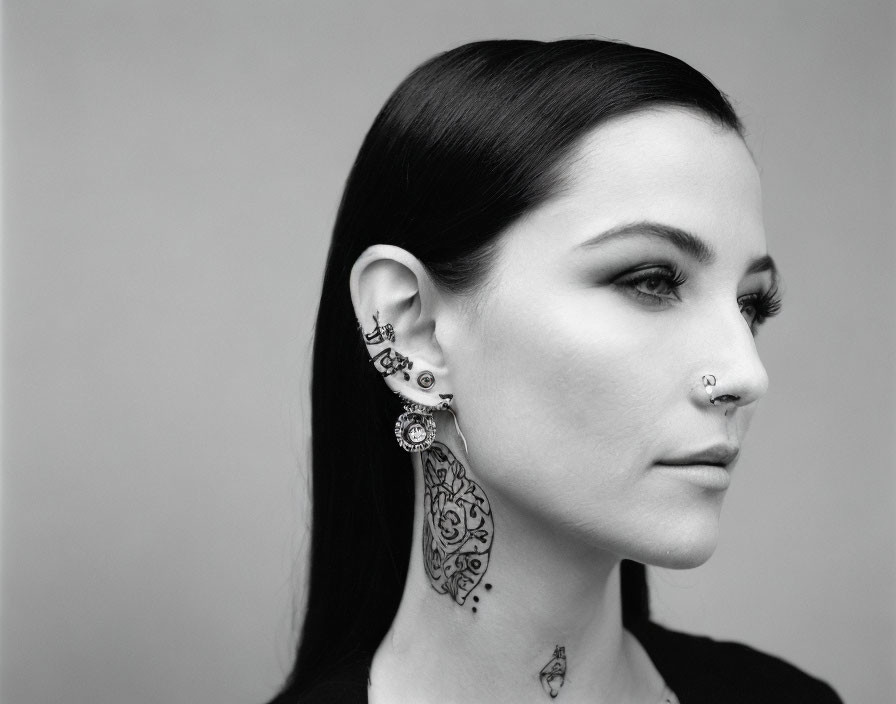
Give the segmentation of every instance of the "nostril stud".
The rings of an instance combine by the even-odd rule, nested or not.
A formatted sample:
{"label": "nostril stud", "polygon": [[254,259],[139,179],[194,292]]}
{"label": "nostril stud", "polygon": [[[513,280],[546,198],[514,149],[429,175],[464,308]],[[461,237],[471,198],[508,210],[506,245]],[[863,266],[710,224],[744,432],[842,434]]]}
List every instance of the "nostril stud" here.
{"label": "nostril stud", "polygon": [[725,403],[735,402],[740,400],[740,396],[733,394],[724,394],[717,397],[712,396],[717,383],[716,375],[708,374],[702,377],[702,381],[706,392],[709,398],[710,404],[714,405],[720,402]]}

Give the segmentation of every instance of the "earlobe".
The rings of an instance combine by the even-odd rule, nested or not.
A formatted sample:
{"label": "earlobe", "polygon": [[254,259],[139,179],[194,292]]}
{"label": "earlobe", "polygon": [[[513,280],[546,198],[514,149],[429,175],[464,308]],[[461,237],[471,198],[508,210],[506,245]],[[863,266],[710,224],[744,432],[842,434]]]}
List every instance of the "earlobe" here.
{"label": "earlobe", "polygon": [[360,335],[369,354],[372,366],[384,379],[391,390],[409,401],[435,407],[450,393],[448,373],[443,352],[435,333],[437,317],[444,309],[439,292],[424,265],[406,250],[390,245],[377,244],[368,248],[359,256],[352,269],[350,279],[351,295]]}

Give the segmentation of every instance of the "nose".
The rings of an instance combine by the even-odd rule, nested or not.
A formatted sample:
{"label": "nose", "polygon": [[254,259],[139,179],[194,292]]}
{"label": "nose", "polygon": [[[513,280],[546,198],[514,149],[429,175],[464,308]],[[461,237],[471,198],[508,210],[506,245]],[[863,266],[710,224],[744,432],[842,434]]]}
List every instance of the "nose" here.
{"label": "nose", "polygon": [[729,405],[744,406],[758,401],[768,390],[768,374],[758,354],[752,332],[740,312],[739,308],[735,308],[734,315],[730,310],[712,315],[700,339],[702,350],[697,357],[703,365],[695,376],[700,383],[695,386],[696,399],[702,404],[707,404],[707,395],[713,405]]}

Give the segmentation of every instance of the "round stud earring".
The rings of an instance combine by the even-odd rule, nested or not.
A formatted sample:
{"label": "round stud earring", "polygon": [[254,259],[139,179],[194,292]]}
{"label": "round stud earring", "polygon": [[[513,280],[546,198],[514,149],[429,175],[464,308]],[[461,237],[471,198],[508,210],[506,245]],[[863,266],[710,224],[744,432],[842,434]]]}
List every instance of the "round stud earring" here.
{"label": "round stud earring", "polygon": [[422,371],[417,377],[417,383],[421,388],[425,389],[429,389],[433,387],[435,383],[435,378],[432,372],[428,371]]}

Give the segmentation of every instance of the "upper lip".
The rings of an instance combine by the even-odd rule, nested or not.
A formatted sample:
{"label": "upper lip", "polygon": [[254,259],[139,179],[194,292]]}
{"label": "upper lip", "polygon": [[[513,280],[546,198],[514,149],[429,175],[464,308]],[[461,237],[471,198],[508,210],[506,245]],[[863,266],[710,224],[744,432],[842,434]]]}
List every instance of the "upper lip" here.
{"label": "upper lip", "polygon": [[726,466],[734,462],[739,453],[739,447],[727,444],[718,444],[710,447],[693,453],[659,461],[657,464],[678,466],[679,465],[707,465]]}

